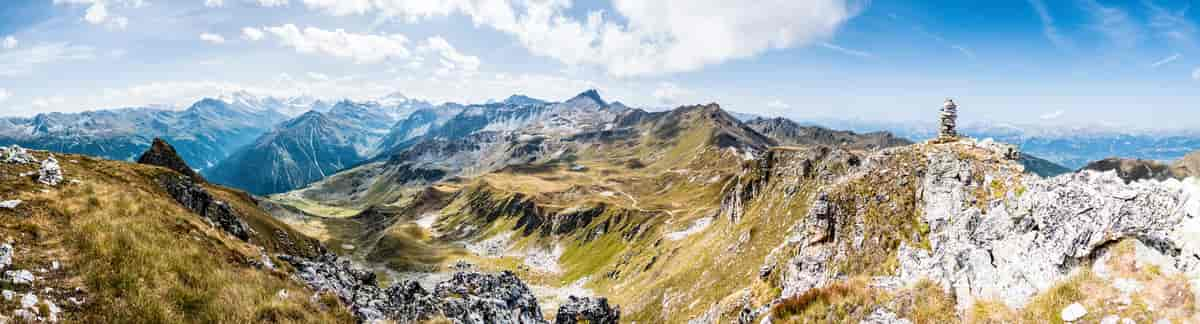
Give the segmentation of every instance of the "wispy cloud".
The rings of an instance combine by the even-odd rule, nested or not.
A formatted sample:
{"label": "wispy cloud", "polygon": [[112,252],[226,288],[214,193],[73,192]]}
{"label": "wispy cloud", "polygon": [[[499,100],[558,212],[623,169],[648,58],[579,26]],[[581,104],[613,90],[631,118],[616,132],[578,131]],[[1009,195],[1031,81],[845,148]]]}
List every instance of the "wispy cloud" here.
{"label": "wispy cloud", "polygon": [[17,47],[19,43],[18,41],[15,37],[11,36],[8,36],[3,39],[3,41],[0,41],[0,46],[4,49],[12,49]]}
{"label": "wispy cloud", "polygon": [[216,34],[208,33],[202,33],[198,36],[202,40],[214,44],[222,44],[226,41],[224,37],[220,35]]}
{"label": "wispy cloud", "polygon": [[1198,68],[1194,69],[1191,75],[1194,80],[1200,81],[1200,67],[1196,67]]}
{"label": "wispy cloud", "polygon": [[868,52],[850,49],[826,42],[822,42],[820,45],[821,47],[839,52],[844,54],[863,58],[867,58],[874,57],[874,55]]}
{"label": "wispy cloud", "polygon": [[11,92],[3,88],[0,88],[0,102],[4,102],[5,101],[12,96]]}
{"label": "wispy cloud", "polygon": [[1114,6],[1105,6],[1094,0],[1082,0],[1082,9],[1090,15],[1092,20],[1092,28],[1105,36],[1111,42],[1116,46],[1122,48],[1131,48],[1135,47],[1141,38],[1141,29],[1131,16],[1126,11]]}
{"label": "wispy cloud", "polygon": [[1145,0],[1142,4],[1148,9],[1150,19],[1149,26],[1155,30],[1157,34],[1171,44],[1193,50],[1196,46],[1195,41],[1198,29],[1195,23],[1188,19],[1186,16],[1188,9],[1187,7],[1181,10],[1174,12],[1163,7],[1156,5],[1153,1]]}
{"label": "wispy cloud", "polygon": [[967,57],[971,59],[975,59],[976,57],[973,51],[970,49],[964,46],[960,45],[951,45],[951,47],[957,50]]}
{"label": "wispy cloud", "polygon": [[1065,111],[1060,109],[1061,110],[1057,110],[1044,114],[1043,114],[1038,117],[1043,120],[1052,120],[1057,119],[1061,117],[1065,114]]}
{"label": "wispy cloud", "polygon": [[790,105],[778,99],[774,99],[766,104],[769,108],[777,109],[778,110],[787,109],[791,107]]}
{"label": "wispy cloud", "polygon": [[67,43],[51,43],[47,44],[41,44],[21,50],[0,52],[0,76],[21,76],[31,74],[34,70],[35,66],[66,61],[89,60],[95,58],[94,49],[88,46],[74,45]]}
{"label": "wispy cloud", "polygon": [[1157,68],[1163,65],[1165,65],[1175,61],[1182,57],[1181,53],[1176,53],[1172,55],[1157,61],[1151,64],[1152,69],[1153,68]]}
{"label": "wispy cloud", "polygon": [[1028,0],[1036,13],[1042,24],[1042,31],[1046,38],[1054,45],[1061,50],[1069,50],[1073,49],[1072,43],[1057,27],[1053,18],[1045,4],[1042,0]]}

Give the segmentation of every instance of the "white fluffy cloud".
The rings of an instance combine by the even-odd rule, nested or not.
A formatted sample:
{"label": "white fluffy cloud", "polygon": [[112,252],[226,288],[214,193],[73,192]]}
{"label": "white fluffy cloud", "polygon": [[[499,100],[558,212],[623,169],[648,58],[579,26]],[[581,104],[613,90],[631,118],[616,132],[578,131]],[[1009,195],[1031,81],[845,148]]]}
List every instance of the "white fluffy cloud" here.
{"label": "white fluffy cloud", "polygon": [[[398,34],[384,34],[380,35],[351,33],[340,29],[330,31],[312,27],[301,29],[291,23],[279,26],[262,28],[268,33],[277,38],[280,44],[292,48],[301,53],[312,54],[320,54],[353,60],[357,63],[376,63],[394,59],[402,59],[409,58],[411,54],[406,46],[408,40],[405,36]],[[243,30],[247,37],[253,39],[250,33],[245,33],[248,28]]]}
{"label": "white fluffy cloud", "polygon": [[82,5],[87,5],[84,15],[83,20],[94,25],[101,25],[107,28],[117,30],[123,30],[129,25],[129,19],[124,16],[112,14],[109,10],[109,5],[118,5],[127,8],[140,8],[149,4],[144,0],[53,0],[53,4]]}
{"label": "white fluffy cloud", "polygon": [[226,41],[224,37],[220,35],[216,34],[208,33],[202,33],[198,36],[202,40],[214,44],[222,44]]}
{"label": "white fluffy cloud", "polygon": [[685,100],[687,96],[691,95],[691,91],[671,82],[660,82],[652,94],[652,96],[658,104],[667,105],[675,104]]}
{"label": "white fluffy cloud", "polygon": [[263,39],[265,36],[264,32],[261,29],[248,27],[242,29],[243,38],[248,40],[255,41]]}
{"label": "white fluffy cloud", "polygon": [[224,0],[205,0],[204,4],[206,8],[207,7],[215,8],[218,7],[223,7],[224,5]]}
{"label": "white fluffy cloud", "polygon": [[2,42],[0,42],[0,47],[2,47],[5,49],[13,49],[17,47],[19,43],[17,39],[12,36],[8,36],[4,38]]}
{"label": "white fluffy cloud", "polygon": [[719,0],[665,0],[661,1],[615,0],[613,6],[622,18],[607,17],[603,11],[591,11],[585,19],[577,19],[564,13],[571,7],[569,1],[525,2],[519,7],[505,0],[302,0],[307,7],[336,15],[376,13],[381,16],[411,20],[460,13],[471,17],[474,23],[514,35],[528,50],[537,55],[549,57],[568,65],[596,65],[617,76],[649,75],[697,70],[705,66],[753,56],[768,50],[807,45],[830,36],[859,10],[846,0],[768,0],[756,2],[753,6],[730,6]]}
{"label": "white fluffy cloud", "polygon": [[20,76],[27,75],[33,71],[35,66],[66,61],[88,60],[95,57],[94,49],[88,46],[72,45],[68,43],[52,43],[48,44],[42,44],[14,51],[0,52],[0,76]]}
{"label": "white fluffy cloud", "polygon": [[0,102],[4,102],[12,96],[11,92],[3,88],[0,88]]}
{"label": "white fluffy cloud", "polygon": [[481,63],[480,59],[475,56],[464,55],[458,51],[448,42],[443,37],[435,36],[427,39],[418,49],[419,52],[437,55],[441,66],[437,73],[443,75],[455,71],[460,71],[469,73],[477,71]]}
{"label": "white fluffy cloud", "polygon": [[776,99],[774,99],[766,104],[767,107],[778,110],[787,109],[791,107],[789,104],[783,102],[783,101]]}

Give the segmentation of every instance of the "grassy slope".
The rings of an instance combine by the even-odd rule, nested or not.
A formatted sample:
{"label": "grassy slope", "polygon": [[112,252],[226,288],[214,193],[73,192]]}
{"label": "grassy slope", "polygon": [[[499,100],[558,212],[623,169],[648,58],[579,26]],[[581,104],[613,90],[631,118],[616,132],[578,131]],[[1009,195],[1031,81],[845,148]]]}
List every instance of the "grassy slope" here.
{"label": "grassy slope", "polygon": [[[238,322],[332,323],[354,321],[334,299],[320,298],[324,303],[308,302],[313,293],[289,279],[287,272],[258,270],[247,263],[261,257],[258,247],[240,241],[210,226],[197,216],[183,208],[158,188],[153,179],[167,169],[72,155],[58,155],[67,178],[81,183],[49,187],[36,184],[31,177],[17,177],[18,173],[32,171],[37,166],[0,164],[0,198],[25,200],[17,210],[0,210],[0,236],[13,239],[18,250],[17,265],[23,268],[48,268],[52,261],[62,262],[62,270],[50,272],[35,284],[37,289],[54,288],[48,295],[67,311],[66,318],[71,321],[101,323]],[[258,233],[252,240],[261,243],[273,252],[300,254],[315,253],[312,241],[286,228],[256,209],[246,195],[210,186],[215,195],[229,201]],[[83,297],[88,301],[80,307],[66,302],[67,297]],[[0,312],[9,313],[16,305],[0,302]],[[276,297],[280,290],[290,291],[287,298]],[[81,287],[84,293],[75,293],[75,287]],[[36,156],[43,158],[47,155],[39,151]]]}

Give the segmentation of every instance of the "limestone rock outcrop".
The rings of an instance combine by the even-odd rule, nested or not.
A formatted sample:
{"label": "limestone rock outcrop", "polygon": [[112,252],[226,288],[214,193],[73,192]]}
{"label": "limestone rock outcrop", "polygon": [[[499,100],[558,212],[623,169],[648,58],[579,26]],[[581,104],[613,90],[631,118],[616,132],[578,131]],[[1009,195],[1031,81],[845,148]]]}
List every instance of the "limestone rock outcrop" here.
{"label": "limestone rock outcrop", "polygon": [[160,138],[155,138],[150,148],[146,151],[138,158],[137,162],[143,164],[159,166],[173,170],[190,178],[197,183],[203,183],[206,181],[197,173],[180,157],[172,146],[164,140]]}
{"label": "limestone rock outcrop", "polygon": [[619,323],[620,317],[620,311],[619,307],[611,307],[606,298],[594,298],[569,296],[567,302],[560,306],[556,313],[555,320],[555,324],[615,324]]}
{"label": "limestone rock outcrop", "polygon": [[238,214],[227,202],[217,199],[202,186],[192,181],[189,177],[172,174],[164,174],[158,178],[159,185],[177,202],[206,220],[212,225],[244,241],[248,241],[253,230],[241,219]]}

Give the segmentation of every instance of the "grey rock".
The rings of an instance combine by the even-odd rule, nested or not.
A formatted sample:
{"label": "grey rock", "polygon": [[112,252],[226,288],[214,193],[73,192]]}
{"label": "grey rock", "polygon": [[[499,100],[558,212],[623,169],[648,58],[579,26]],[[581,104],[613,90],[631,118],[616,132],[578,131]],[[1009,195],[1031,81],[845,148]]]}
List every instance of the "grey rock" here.
{"label": "grey rock", "polygon": [[0,201],[0,208],[7,209],[14,209],[24,202],[21,200],[7,200],[5,201]]}
{"label": "grey rock", "polygon": [[860,322],[860,324],[913,324],[910,320],[901,318],[893,312],[883,308],[878,308],[865,319]]}
{"label": "grey rock", "polygon": [[403,323],[418,322],[430,319],[436,315],[442,315],[456,323],[546,323],[531,290],[512,273],[487,274],[471,272],[458,272],[450,279],[437,285],[433,292],[427,291],[414,281],[405,281],[384,289],[377,286],[375,275],[331,254],[312,259],[307,259],[284,255],[277,257],[297,268],[295,278],[317,291],[328,291],[338,296],[360,320],[367,322],[379,320],[392,320]]}
{"label": "grey rock", "polygon": [[38,182],[52,186],[56,186],[64,180],[62,170],[57,160],[52,155],[42,162],[38,174]]}
{"label": "grey rock", "polygon": [[0,245],[0,271],[5,269],[12,264],[13,254],[14,256],[14,250],[11,244],[5,243]]}
{"label": "grey rock", "polygon": [[36,158],[29,153],[26,149],[16,145],[13,145],[8,147],[0,147],[0,162],[14,164],[24,164],[35,163],[37,162]]}
{"label": "grey rock", "polygon": [[195,182],[189,177],[178,174],[164,174],[158,178],[159,185],[175,200],[186,208],[197,214],[206,220],[212,225],[244,241],[248,241],[253,231],[241,218],[239,214],[226,202],[216,198],[203,187]]}
{"label": "grey rock", "polygon": [[30,271],[26,270],[16,270],[14,271],[5,271],[5,275],[11,283],[19,285],[28,285],[33,283],[35,279],[34,275]]}
{"label": "grey rock", "polygon": [[0,294],[4,299],[6,301],[13,300],[11,299],[15,297],[15,292],[10,290],[3,290]]}
{"label": "grey rock", "polygon": [[574,324],[578,323],[601,324],[614,324],[619,323],[620,317],[620,311],[619,307],[614,308],[609,305],[606,298],[594,298],[569,296],[567,302],[560,306],[556,313],[555,324]]}
{"label": "grey rock", "polygon": [[1068,322],[1072,322],[1080,319],[1087,314],[1087,310],[1080,303],[1074,303],[1064,308],[1061,312],[1060,316],[1062,320]]}
{"label": "grey rock", "polygon": [[21,309],[33,309],[37,304],[39,300],[37,296],[32,293],[27,293],[22,297],[21,302]]}

